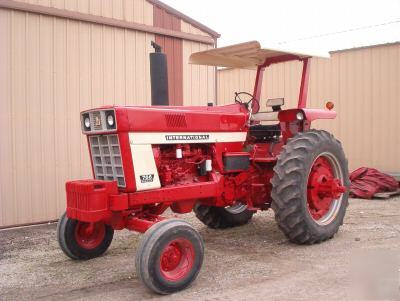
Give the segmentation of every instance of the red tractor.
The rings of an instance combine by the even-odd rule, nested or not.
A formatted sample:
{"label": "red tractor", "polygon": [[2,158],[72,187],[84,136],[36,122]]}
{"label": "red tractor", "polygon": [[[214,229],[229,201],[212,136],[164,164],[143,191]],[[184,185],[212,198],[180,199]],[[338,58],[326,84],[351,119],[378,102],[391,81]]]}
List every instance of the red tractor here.
{"label": "red tractor", "polygon": [[[168,208],[175,213],[188,213],[194,211],[197,218],[209,227],[214,229],[238,226],[248,223],[256,211],[272,208],[280,228],[290,241],[299,244],[314,244],[332,238],[342,224],[348,202],[348,166],[341,144],[328,132],[310,128],[312,120],[336,118],[330,102],[326,109],[307,109],[306,105],[311,55],[263,48],[255,41],[196,53],[191,56],[191,63],[227,67],[258,67],[253,94],[245,92],[235,93],[235,104],[220,106],[196,106],[178,107],[156,106],[110,106],[88,110],[81,113],[82,131],[87,137],[94,179],[66,182],[67,209],[60,219],[57,230],[59,245],[66,255],[73,259],[90,259],[102,255],[112,242],[114,230],[126,229],[145,233],[136,252],[136,274],[150,290],[162,294],[172,293],[185,288],[195,280],[202,266],[204,250],[201,236],[191,225],[182,220],[165,218],[161,216]],[[271,65],[293,60],[302,61],[303,67],[297,108],[281,110],[283,99],[271,99],[260,105],[261,84],[264,70]],[[162,80],[165,70],[152,70],[152,79],[158,77]]]}

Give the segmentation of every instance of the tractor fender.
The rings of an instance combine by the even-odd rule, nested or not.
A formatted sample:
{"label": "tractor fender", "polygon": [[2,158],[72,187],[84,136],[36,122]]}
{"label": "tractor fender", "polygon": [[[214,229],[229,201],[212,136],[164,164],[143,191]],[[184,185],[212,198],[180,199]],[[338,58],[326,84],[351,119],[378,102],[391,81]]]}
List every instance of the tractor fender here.
{"label": "tractor fender", "polygon": [[335,119],[337,115],[336,111],[323,109],[302,109],[303,112],[305,116],[305,119],[311,121],[321,119]]}
{"label": "tractor fender", "polygon": [[319,119],[335,119],[337,114],[336,112],[332,110],[322,109],[307,109],[305,108],[301,109],[295,108],[297,109],[291,109],[279,111],[278,116],[278,120],[281,122],[291,122],[296,120],[296,114],[300,112],[302,112],[304,116],[304,120],[311,121]]}

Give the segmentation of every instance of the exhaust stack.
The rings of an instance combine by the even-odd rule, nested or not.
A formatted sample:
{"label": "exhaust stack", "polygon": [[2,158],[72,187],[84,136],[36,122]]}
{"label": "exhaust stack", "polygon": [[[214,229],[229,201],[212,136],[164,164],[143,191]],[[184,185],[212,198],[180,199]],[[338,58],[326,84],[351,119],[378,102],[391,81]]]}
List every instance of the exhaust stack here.
{"label": "exhaust stack", "polygon": [[162,105],[167,106],[169,105],[168,88],[168,82],[167,59],[166,54],[162,52],[161,46],[152,41],[151,46],[155,49],[155,53],[150,53],[150,65],[151,87],[151,105]]}

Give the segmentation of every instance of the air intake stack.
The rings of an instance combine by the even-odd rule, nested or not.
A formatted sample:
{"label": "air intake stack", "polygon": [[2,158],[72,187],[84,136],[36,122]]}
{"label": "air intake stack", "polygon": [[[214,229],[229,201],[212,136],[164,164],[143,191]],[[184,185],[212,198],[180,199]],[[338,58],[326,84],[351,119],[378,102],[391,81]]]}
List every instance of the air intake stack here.
{"label": "air intake stack", "polygon": [[151,44],[155,51],[156,52],[150,53],[150,65],[151,87],[151,104],[155,106],[156,105],[162,105],[167,106],[169,105],[168,88],[168,80],[167,59],[166,54],[162,52],[161,46],[152,41]]}

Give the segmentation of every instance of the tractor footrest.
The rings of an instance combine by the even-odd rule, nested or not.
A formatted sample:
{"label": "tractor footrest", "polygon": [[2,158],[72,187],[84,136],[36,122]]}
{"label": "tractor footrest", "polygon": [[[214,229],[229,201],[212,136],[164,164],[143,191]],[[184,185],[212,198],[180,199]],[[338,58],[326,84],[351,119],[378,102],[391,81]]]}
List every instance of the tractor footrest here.
{"label": "tractor footrest", "polygon": [[79,180],[77,181],[71,181],[66,183],[67,205],[67,215],[69,218],[87,222],[95,222],[108,219],[111,215],[112,209],[119,210],[126,209],[127,205],[128,199],[126,194],[119,194],[117,184],[117,182],[113,181],[87,180]]}

